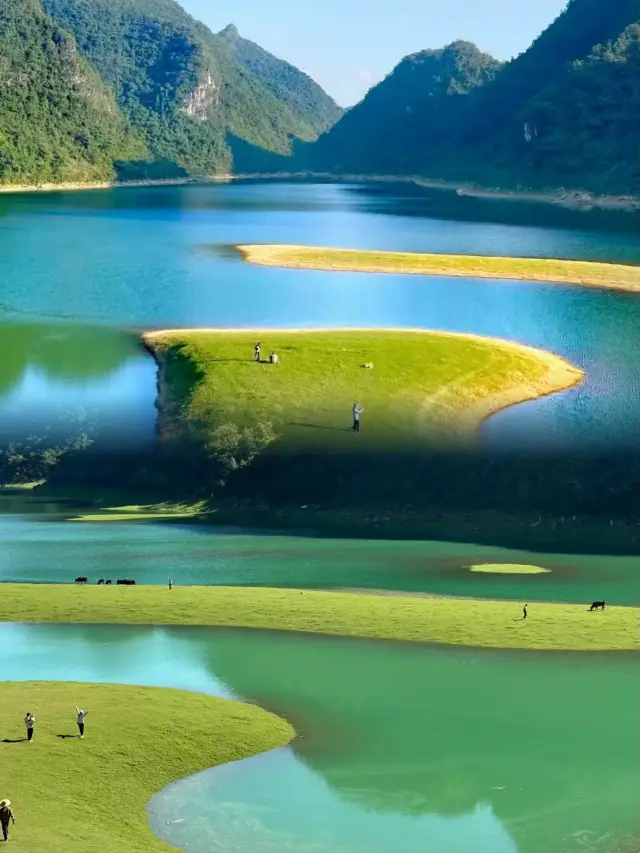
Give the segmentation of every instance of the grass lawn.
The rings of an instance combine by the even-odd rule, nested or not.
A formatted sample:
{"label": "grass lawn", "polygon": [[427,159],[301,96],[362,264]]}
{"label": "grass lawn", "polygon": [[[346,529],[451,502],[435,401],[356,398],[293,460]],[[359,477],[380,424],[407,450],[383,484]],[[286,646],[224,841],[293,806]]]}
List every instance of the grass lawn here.
{"label": "grass lawn", "polygon": [[[584,377],[581,371],[553,354],[499,340],[432,332],[385,330],[286,331],[252,330],[245,331],[187,330],[149,333],[143,339],[160,365],[160,419],[162,431],[184,419],[211,427],[230,422],[241,425],[257,418],[272,422],[280,439],[275,444],[278,450],[359,450],[423,448],[430,438],[442,441],[468,440],[483,419],[500,408],[575,385]],[[264,359],[272,349],[280,355],[280,364],[253,362],[253,345],[261,340]],[[364,408],[361,432],[356,437],[351,431],[351,412],[354,401]]]}
{"label": "grass lawn", "polygon": [[610,606],[605,612],[587,612],[588,606],[530,602],[528,621],[521,621],[521,604],[501,601],[418,597],[399,595],[240,587],[179,587],[169,591],[165,586],[109,587],[96,586],[3,584],[0,597],[0,621],[57,622],[218,626],[255,628],[484,647],[581,650],[638,648],[638,608]]}
{"label": "grass lawn", "polygon": [[[288,743],[294,732],[287,722],[257,707],[183,691],[132,686],[37,682],[0,683],[0,706],[2,710],[1,740],[19,741],[25,734],[22,721],[27,709],[36,716],[34,742],[0,742],[1,767],[0,798],[10,798],[17,822],[10,829],[10,849],[18,853],[150,853],[175,849],[155,838],[148,826],[146,810],[150,797],[169,783],[209,767],[240,759]],[[84,740],[57,736],[76,733],[75,704],[89,709]]]}
{"label": "grass lawn", "polygon": [[195,518],[200,518],[208,512],[203,504],[190,504],[186,505],[174,504],[150,504],[148,505],[128,505],[100,508],[95,512],[84,512],[79,515],[71,517],[69,521],[82,522],[146,521],[173,520]]}
{"label": "grass lawn", "polygon": [[387,252],[287,245],[238,245],[237,249],[246,261],[259,265],[333,271],[346,271],[482,278],[527,280],[531,281],[565,283],[636,291],[640,290],[640,268],[634,266],[581,261],[531,258],[493,257],[481,256]]}
{"label": "grass lawn", "polygon": [[545,568],[531,565],[513,564],[481,564],[468,567],[470,571],[480,573],[505,574],[537,574],[548,573],[552,570]]}

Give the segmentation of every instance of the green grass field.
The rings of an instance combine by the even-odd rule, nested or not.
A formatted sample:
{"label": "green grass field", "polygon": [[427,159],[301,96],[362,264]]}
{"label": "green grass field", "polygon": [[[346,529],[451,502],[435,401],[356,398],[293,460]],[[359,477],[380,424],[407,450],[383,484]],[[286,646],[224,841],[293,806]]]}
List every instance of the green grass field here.
{"label": "green grass field", "polygon": [[[152,795],[172,782],[199,771],[286,744],[295,732],[285,721],[257,707],[183,691],[130,686],[37,682],[13,683],[0,683],[1,731],[1,743],[0,798],[10,798],[16,819],[7,849],[20,853],[151,853],[175,849],[154,837],[147,822],[146,808]],[[84,740],[57,737],[76,734],[75,704],[89,709]],[[20,742],[24,735],[23,717],[28,709],[37,717],[33,743]]]}
{"label": "green grass field", "polygon": [[[572,386],[581,380],[583,372],[552,354],[498,340],[431,332],[407,331],[193,331],[152,332],[143,337],[160,364],[161,422],[178,423],[181,418],[213,427],[229,421],[240,425],[256,418],[272,422],[279,436],[278,449],[301,450],[320,448],[326,450],[424,447],[430,439],[438,442],[468,440],[484,417],[503,407]],[[253,362],[253,345],[261,340],[264,359],[274,349],[281,359],[277,365]],[[359,436],[351,432],[351,412],[354,401],[364,408]]]}
{"label": "green grass field", "polygon": [[482,256],[431,254],[339,249],[335,248],[285,245],[238,245],[237,249],[246,261],[259,265],[332,271],[344,271],[504,279],[562,283],[636,291],[640,290],[640,268],[634,266],[593,262],[536,258],[489,257]]}
{"label": "green grass field", "polygon": [[528,621],[521,621],[521,606],[513,602],[484,600],[414,597],[399,595],[240,587],[179,587],[170,591],[164,586],[111,587],[60,585],[25,585],[3,584],[0,600],[0,621],[56,622],[218,626],[293,631],[321,634],[499,648],[565,650],[638,649],[638,608],[610,607],[604,612],[587,612],[587,605],[530,603]]}
{"label": "green grass field", "polygon": [[504,574],[537,574],[550,573],[550,569],[532,565],[514,564],[501,564],[481,564],[470,566],[469,571],[479,573]]}

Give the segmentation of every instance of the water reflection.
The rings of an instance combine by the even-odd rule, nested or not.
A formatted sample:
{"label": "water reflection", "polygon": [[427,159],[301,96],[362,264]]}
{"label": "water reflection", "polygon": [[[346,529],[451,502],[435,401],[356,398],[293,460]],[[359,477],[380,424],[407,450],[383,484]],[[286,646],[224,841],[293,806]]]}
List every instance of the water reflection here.
{"label": "water reflection", "polygon": [[60,322],[27,323],[14,321],[0,316],[0,440],[22,438],[31,431],[40,434],[52,428],[57,437],[65,437],[73,431],[73,426],[62,423],[73,410],[83,409],[96,414],[102,434],[117,427],[119,433],[110,435],[112,440],[147,440],[155,423],[155,367],[133,336],[103,328]]}
{"label": "water reflection", "polygon": [[[599,853],[636,827],[639,788],[637,716],[640,704],[636,656],[585,654],[496,654],[358,641],[223,630],[57,625],[1,625],[4,679],[14,680],[106,681],[177,687],[258,701],[291,719],[300,734],[291,747],[201,774],[169,787],[151,801],[151,824],[168,841],[196,853],[209,853],[213,846],[250,853],[256,850],[319,853],[418,853],[430,848],[448,853],[577,853],[586,849]],[[181,817],[181,823],[167,823],[167,815]]]}

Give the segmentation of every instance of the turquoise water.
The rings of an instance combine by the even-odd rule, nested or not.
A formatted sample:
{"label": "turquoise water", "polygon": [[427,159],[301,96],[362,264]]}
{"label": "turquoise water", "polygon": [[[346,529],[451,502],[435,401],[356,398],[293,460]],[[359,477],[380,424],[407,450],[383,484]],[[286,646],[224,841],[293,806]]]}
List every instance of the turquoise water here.
{"label": "turquoise water", "polygon": [[[316,538],[300,536],[268,535],[176,524],[66,522],[47,520],[55,516],[0,514],[0,582],[68,583],[81,574],[94,583],[99,579],[135,578],[138,583],[165,584],[170,575],[175,584],[258,585],[262,586],[391,589],[477,597],[585,602],[604,597],[608,603],[639,604],[638,558],[626,557],[542,554],[469,544],[422,541],[400,541]],[[469,565],[494,562],[539,565],[553,570],[545,575],[495,575],[469,572]]]}
{"label": "turquoise water", "polygon": [[[4,678],[11,680],[60,679],[169,686],[255,701],[290,719],[299,735],[289,747],[201,774],[168,787],[153,798],[148,811],[152,827],[164,839],[190,853],[256,853],[422,853],[426,850],[454,853],[609,853],[618,839],[637,830],[640,784],[638,764],[640,693],[636,656],[612,654],[508,654],[251,632],[105,626],[0,624]],[[41,719],[47,709],[34,709]]]}
{"label": "turquoise water", "polygon": [[579,439],[583,447],[612,442],[636,442],[640,438],[639,299],[628,294],[528,283],[268,269],[245,265],[225,252],[206,252],[202,246],[252,242],[282,242],[402,250],[569,257],[639,262],[640,252],[631,218],[623,220],[517,205],[488,206],[440,193],[417,194],[405,188],[370,188],[346,185],[251,183],[229,185],[43,194],[0,198],[0,348],[11,356],[0,365],[0,434],[35,428],[57,410],[89,408],[123,440],[148,439],[155,414],[153,364],[121,332],[144,328],[194,326],[419,326],[503,337],[556,351],[587,370],[587,380],[574,389],[497,414],[485,427],[486,440],[498,448],[510,442],[563,445]]}

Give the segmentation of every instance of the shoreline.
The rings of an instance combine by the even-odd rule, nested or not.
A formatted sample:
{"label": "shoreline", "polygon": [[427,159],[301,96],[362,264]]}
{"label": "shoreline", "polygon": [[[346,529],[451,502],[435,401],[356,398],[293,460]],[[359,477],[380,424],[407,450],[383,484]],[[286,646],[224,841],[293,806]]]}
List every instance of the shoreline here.
{"label": "shoreline", "polygon": [[632,213],[640,210],[640,196],[597,194],[581,189],[529,190],[512,190],[504,188],[492,188],[468,183],[411,176],[335,174],[316,172],[283,172],[279,173],[224,173],[202,178],[164,179],[135,181],[71,182],[32,184],[0,185],[0,194],[119,189],[130,187],[177,186],[189,184],[198,185],[212,185],[237,181],[264,181],[281,182],[294,181],[311,182],[319,180],[332,183],[393,183],[414,185],[422,188],[454,192],[460,196],[508,202],[526,202],[538,204],[550,204],[578,211],[587,211],[595,208],[607,211],[622,211]]}
{"label": "shoreline", "polygon": [[545,373],[537,379],[507,389],[477,402],[461,412],[461,416],[454,428],[455,436],[467,440],[477,438],[482,426],[492,415],[522,403],[528,402],[568,390],[580,384],[587,375],[582,369],[549,350],[540,349],[504,339],[467,333],[458,333],[416,328],[328,328],[306,329],[234,328],[230,329],[210,328],[168,329],[145,332],[139,336],[144,348],[154,360],[157,368],[157,387],[156,406],[160,423],[166,423],[167,413],[162,411],[169,396],[165,380],[162,375],[163,359],[154,342],[168,336],[196,334],[254,334],[258,335],[344,333],[401,333],[442,337],[453,340],[468,340],[480,342],[517,354],[525,354],[536,359],[547,367]]}
{"label": "shoreline", "polygon": [[527,283],[562,284],[629,292],[640,292],[640,267],[599,262],[538,258],[525,258],[501,256],[458,255],[369,250],[281,244],[236,244],[234,248],[246,264],[273,268],[369,274],[413,275],[427,277],[449,277],[498,281],[518,281]]}
{"label": "shoreline", "polygon": [[614,605],[607,608],[607,618],[588,612],[588,603],[572,604],[541,602],[531,606],[530,620],[523,624],[518,602],[486,599],[381,595],[311,589],[229,586],[174,586],[168,610],[166,585],[111,586],[105,587],[94,584],[79,588],[72,583],[62,584],[1,584],[0,622],[189,626],[268,630],[299,634],[411,642],[462,647],[556,651],[638,651],[637,628],[638,607]]}

